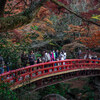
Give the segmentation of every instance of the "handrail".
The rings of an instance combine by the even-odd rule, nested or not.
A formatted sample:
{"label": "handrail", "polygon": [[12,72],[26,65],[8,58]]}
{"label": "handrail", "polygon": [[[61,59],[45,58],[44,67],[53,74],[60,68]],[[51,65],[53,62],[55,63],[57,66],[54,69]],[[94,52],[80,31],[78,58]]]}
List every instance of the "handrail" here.
{"label": "handrail", "polygon": [[1,74],[0,75],[0,81],[4,80],[2,81],[10,83],[13,85],[16,85],[31,79],[35,79],[35,78],[44,76],[49,75],[53,73],[57,73],[66,71],[75,70],[81,69],[79,70],[88,69],[93,69],[97,68],[100,69],[100,60],[86,59],[65,59],[67,60],[54,61],[43,63],[33,65],[21,68],[14,70]]}
{"label": "handrail", "polygon": [[0,77],[8,74],[11,73],[17,72],[23,70],[35,67],[42,66],[43,65],[44,66],[45,65],[58,63],[67,62],[65,61],[70,62],[72,63],[74,61],[86,61],[84,62],[89,61],[89,62],[92,61],[90,62],[94,61],[100,63],[100,60],[96,60],[90,59],[92,60],[88,59],[89,60],[81,59],[65,59],[67,60],[54,61],[42,63],[38,64],[32,65],[25,67],[14,70],[1,74],[0,73]]}

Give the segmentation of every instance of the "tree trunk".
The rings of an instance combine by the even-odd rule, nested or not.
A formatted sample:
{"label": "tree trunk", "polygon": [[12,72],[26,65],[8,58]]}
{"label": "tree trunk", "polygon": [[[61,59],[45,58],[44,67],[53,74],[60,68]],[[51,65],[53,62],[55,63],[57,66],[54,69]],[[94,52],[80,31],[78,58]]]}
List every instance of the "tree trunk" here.
{"label": "tree trunk", "polygon": [[95,25],[100,26],[100,24],[95,22],[91,20],[89,20],[80,15],[73,11],[68,8],[67,7],[66,5],[62,3],[57,0],[50,0],[59,6],[66,9],[66,10],[72,14],[73,14],[79,18],[80,18],[84,21]]}
{"label": "tree trunk", "polygon": [[3,17],[4,15],[4,10],[6,2],[6,0],[0,0],[0,17]]}

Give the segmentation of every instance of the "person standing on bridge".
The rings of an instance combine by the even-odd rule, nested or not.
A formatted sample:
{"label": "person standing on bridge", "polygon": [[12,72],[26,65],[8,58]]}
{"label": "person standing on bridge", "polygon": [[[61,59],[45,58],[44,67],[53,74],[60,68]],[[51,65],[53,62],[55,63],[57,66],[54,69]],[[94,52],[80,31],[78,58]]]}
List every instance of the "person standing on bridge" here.
{"label": "person standing on bridge", "polygon": [[11,59],[9,54],[8,54],[5,59],[4,59],[7,71],[8,73],[10,69],[10,68],[12,64],[11,61],[13,59]]}
{"label": "person standing on bridge", "polygon": [[42,62],[41,57],[37,57],[37,64],[41,63]]}
{"label": "person standing on bridge", "polygon": [[63,52],[64,56],[64,60],[66,60],[67,54],[64,50]]}
{"label": "person standing on bridge", "polygon": [[4,65],[4,60],[2,56],[1,55],[0,53],[0,74],[4,73],[4,67],[3,69]]}
{"label": "person standing on bridge", "polygon": [[64,60],[64,54],[62,50],[60,53],[60,56],[61,60]]}
{"label": "person standing on bridge", "polygon": [[55,50],[53,50],[54,60],[52,61],[55,61],[56,57]]}
{"label": "person standing on bridge", "polygon": [[52,61],[54,61],[55,60],[54,55],[53,51],[52,53],[51,51],[52,55]]}
{"label": "person standing on bridge", "polygon": [[31,51],[29,57],[29,63],[30,65],[34,65],[35,63],[35,56],[33,52],[34,51]]}
{"label": "person standing on bridge", "polygon": [[47,52],[47,60],[48,58],[47,62],[50,62],[51,58],[50,59],[50,54],[51,53]]}
{"label": "person standing on bridge", "polygon": [[48,55],[47,51],[44,51],[45,61],[46,63],[48,60],[48,56],[46,55]]}
{"label": "person standing on bridge", "polygon": [[21,58],[22,66],[26,67],[27,66],[27,62],[28,58],[26,54],[25,53],[24,51],[21,56]]}
{"label": "person standing on bridge", "polygon": [[51,50],[50,55],[50,61],[53,61],[52,52]]}
{"label": "person standing on bridge", "polygon": [[59,52],[60,51],[56,50],[55,55],[56,61],[59,56]]}

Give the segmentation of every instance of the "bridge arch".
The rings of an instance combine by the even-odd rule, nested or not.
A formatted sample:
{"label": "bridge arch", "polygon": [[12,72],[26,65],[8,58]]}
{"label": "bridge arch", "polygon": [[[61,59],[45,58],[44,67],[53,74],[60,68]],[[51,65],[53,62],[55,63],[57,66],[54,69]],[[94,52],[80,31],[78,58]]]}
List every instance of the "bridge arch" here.
{"label": "bridge arch", "polygon": [[67,60],[60,61],[56,61],[44,63],[32,65],[33,66],[28,66],[24,68],[20,68],[15,70],[9,71],[11,72],[4,73],[0,75],[0,80],[4,79],[2,80],[5,82],[7,82],[11,84],[11,89],[13,90],[27,84],[33,83],[32,82],[36,84],[36,89],[34,90],[36,90],[43,87],[54,84],[62,82],[69,79],[80,77],[95,76],[100,75],[100,60],[78,59],[65,59]]}
{"label": "bridge arch", "polygon": [[98,76],[100,75],[100,70],[96,70],[92,69],[94,70],[90,69],[92,70],[86,69],[88,70],[83,70],[70,72],[66,73],[53,76],[41,79],[35,82],[36,87],[37,86],[34,90],[38,90],[38,89],[46,87],[52,85],[59,83],[65,82],[65,81],[77,78],[84,77]]}

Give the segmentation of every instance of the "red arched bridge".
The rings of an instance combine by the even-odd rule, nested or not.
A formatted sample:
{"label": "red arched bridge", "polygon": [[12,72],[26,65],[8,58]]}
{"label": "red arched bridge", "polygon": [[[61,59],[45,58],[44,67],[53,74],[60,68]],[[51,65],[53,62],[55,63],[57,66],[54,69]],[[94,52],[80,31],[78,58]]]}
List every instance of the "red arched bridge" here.
{"label": "red arched bridge", "polygon": [[11,88],[12,90],[20,87],[27,84],[34,83],[36,84],[36,89],[40,89],[39,88],[54,84],[62,82],[66,80],[78,77],[91,76],[95,76],[100,75],[100,60],[80,59],[65,59],[67,60],[59,61],[55,61],[43,63],[33,65],[21,68],[14,70],[1,74],[0,75],[0,81],[7,82],[11,84]]}

